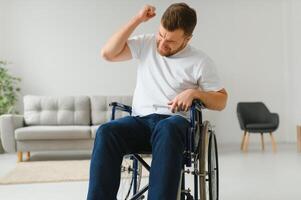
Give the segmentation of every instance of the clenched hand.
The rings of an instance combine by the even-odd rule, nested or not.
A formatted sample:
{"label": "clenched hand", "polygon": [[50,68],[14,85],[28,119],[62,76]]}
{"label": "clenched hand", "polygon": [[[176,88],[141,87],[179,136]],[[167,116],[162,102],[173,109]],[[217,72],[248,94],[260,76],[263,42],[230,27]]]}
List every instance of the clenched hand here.
{"label": "clenched hand", "polygon": [[195,98],[195,93],[197,89],[188,89],[184,91],[176,96],[172,101],[168,102],[168,104],[170,108],[173,113],[179,111],[184,111],[186,112],[191,107],[193,99]]}
{"label": "clenched hand", "polygon": [[152,18],[156,15],[155,11],[155,7],[150,5],[145,5],[139,12],[137,16],[137,17],[140,21],[141,22],[145,22]]}

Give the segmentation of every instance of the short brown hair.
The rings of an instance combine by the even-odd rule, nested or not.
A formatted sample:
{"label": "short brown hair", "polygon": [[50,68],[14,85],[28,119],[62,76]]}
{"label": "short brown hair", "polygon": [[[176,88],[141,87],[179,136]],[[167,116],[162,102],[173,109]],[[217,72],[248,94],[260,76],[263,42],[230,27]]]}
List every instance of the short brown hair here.
{"label": "short brown hair", "polygon": [[169,31],[174,31],[178,29],[182,29],[186,35],[191,36],[192,34],[197,22],[197,18],[196,13],[194,9],[189,7],[187,4],[183,3],[176,3],[171,5],[170,5],[164,13],[161,19],[161,24],[162,22],[163,27]]}

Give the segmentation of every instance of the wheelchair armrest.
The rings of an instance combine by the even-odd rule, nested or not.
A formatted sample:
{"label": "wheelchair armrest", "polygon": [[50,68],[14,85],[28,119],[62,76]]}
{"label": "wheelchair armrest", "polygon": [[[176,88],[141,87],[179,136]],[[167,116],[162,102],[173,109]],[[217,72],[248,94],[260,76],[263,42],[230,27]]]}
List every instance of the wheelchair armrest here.
{"label": "wheelchair armrest", "polygon": [[195,98],[192,102],[191,108],[194,109],[195,109],[201,112],[201,110],[206,108],[204,105],[201,101],[202,100],[196,99]]}
{"label": "wheelchair armrest", "polygon": [[111,106],[112,106],[112,113],[111,120],[114,120],[115,118],[115,111],[116,109],[119,110],[127,112],[131,115],[132,113],[132,107],[130,106],[125,105],[121,103],[116,102],[112,102],[108,105]]}
{"label": "wheelchair armrest", "polygon": [[108,105],[111,106],[114,108],[115,106],[115,108],[123,111],[130,112],[131,114],[132,108],[133,107],[129,106],[116,102],[112,102]]}
{"label": "wheelchair armrest", "polygon": [[195,120],[198,120],[200,124],[201,122],[202,124],[202,109],[205,109],[206,108],[202,102],[198,99],[194,99],[192,102],[192,104],[190,110],[190,114],[191,126],[194,127]]}

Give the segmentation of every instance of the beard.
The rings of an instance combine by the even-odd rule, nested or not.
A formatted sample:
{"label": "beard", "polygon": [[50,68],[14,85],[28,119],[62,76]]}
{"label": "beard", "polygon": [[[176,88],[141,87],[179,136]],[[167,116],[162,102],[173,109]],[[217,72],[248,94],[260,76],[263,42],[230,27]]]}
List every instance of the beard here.
{"label": "beard", "polygon": [[174,50],[170,49],[169,47],[167,48],[159,48],[160,43],[157,40],[157,49],[158,53],[162,56],[168,57],[173,55],[177,53],[183,49],[184,47],[185,49],[186,44],[184,41],[181,45],[181,46]]}

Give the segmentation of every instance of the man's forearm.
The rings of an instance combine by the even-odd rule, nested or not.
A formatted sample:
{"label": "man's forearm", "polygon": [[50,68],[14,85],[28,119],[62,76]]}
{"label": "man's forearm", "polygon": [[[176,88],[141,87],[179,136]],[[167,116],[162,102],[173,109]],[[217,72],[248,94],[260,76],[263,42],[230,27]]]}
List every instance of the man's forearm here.
{"label": "man's forearm", "polygon": [[218,110],[220,111],[224,109],[226,105],[227,101],[227,93],[224,89],[218,92],[206,92],[196,89],[194,93],[194,98],[197,99],[201,100],[205,107],[212,110]]}
{"label": "man's forearm", "polygon": [[101,52],[102,56],[106,58],[111,58],[117,56],[123,49],[129,37],[136,28],[141,22],[138,17],[135,16],[125,25],[117,32],[111,37],[102,49]]}

